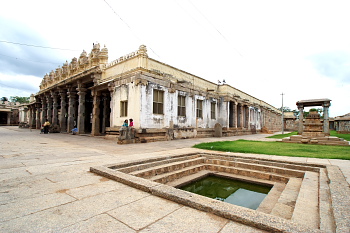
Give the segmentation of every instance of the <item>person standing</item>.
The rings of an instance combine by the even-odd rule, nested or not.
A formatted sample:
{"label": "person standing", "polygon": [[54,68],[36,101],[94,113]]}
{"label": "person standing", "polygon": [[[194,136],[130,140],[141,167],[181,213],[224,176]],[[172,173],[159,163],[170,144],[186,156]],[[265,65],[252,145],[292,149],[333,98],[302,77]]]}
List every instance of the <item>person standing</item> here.
{"label": "person standing", "polygon": [[48,134],[50,125],[51,125],[48,119],[47,118],[44,124],[44,134]]}

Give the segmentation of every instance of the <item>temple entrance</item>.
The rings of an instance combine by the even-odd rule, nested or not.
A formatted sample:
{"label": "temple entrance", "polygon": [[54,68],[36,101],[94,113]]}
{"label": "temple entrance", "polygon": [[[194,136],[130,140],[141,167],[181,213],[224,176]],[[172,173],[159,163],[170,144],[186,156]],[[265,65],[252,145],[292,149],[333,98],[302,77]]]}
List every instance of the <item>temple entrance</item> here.
{"label": "temple entrance", "polygon": [[8,113],[6,112],[0,112],[0,125],[7,125],[8,114],[7,116]]}

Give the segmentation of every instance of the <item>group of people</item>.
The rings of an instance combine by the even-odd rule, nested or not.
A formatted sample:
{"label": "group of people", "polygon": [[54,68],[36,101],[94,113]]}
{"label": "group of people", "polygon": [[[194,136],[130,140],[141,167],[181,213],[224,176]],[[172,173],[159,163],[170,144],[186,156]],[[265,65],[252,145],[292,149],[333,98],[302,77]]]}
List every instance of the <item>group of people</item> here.
{"label": "group of people", "polygon": [[123,124],[122,127],[133,127],[134,126],[133,119],[129,119],[129,121],[128,123],[128,119],[126,119]]}

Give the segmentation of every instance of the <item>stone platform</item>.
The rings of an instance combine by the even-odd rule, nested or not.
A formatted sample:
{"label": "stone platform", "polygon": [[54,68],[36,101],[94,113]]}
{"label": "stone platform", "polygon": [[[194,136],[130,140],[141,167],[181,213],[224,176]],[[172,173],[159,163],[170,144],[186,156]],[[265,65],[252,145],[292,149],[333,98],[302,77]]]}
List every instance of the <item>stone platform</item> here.
{"label": "stone platform", "polygon": [[311,144],[326,145],[332,145],[349,146],[349,142],[341,138],[336,137],[332,136],[321,136],[323,135],[311,136],[306,135],[302,134],[304,135],[292,135],[291,137],[287,137],[282,139],[282,142],[293,143]]}

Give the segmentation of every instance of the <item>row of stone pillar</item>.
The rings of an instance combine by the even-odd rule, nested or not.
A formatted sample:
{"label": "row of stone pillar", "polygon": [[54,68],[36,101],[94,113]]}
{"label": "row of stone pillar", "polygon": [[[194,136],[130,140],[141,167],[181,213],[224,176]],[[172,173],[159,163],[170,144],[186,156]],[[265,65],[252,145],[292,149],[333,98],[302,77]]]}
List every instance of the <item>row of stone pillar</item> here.
{"label": "row of stone pillar", "polygon": [[233,107],[232,112],[230,109],[229,111],[231,114],[231,116],[228,116],[233,118],[231,120],[233,124],[232,125],[233,128],[249,128],[249,107],[246,105],[240,104],[235,102],[231,102]]}
{"label": "row of stone pillar", "polygon": [[[39,130],[47,118],[53,126],[59,126],[61,132],[71,132],[74,127],[77,127],[79,134],[85,133],[86,117],[86,99],[87,89],[79,82],[77,88],[70,86],[65,89],[61,88],[57,91],[52,91],[48,93],[44,94],[40,97],[40,102],[38,102],[34,105],[30,105],[30,126]],[[102,131],[100,124],[100,113],[101,93],[96,91],[92,91],[93,100],[92,119],[92,135],[99,135],[101,131],[103,134],[106,126],[110,124],[107,121],[108,108],[107,103],[108,93],[103,93],[103,110]],[[59,110],[59,96],[60,98],[60,115],[58,114]],[[68,97],[68,104],[66,100]]]}
{"label": "row of stone pillar", "polygon": [[[74,126],[76,107],[76,98],[78,93],[79,96],[79,106],[78,113],[79,113],[77,118],[80,123],[84,124],[85,111],[85,99],[86,89],[70,87],[72,86],[68,86],[67,89],[60,88],[58,91],[52,91],[44,94],[40,96],[40,102],[36,101],[35,105],[30,105],[30,126],[33,128],[40,129],[47,119],[49,120],[51,124],[55,126],[59,126],[61,132],[71,132],[75,125]],[[60,117],[58,120],[59,104],[60,106]],[[68,113],[67,110],[67,104],[66,100],[68,96]],[[77,94],[75,89],[79,89]],[[60,105],[58,101],[60,96]],[[81,127],[83,131],[85,126]]]}

